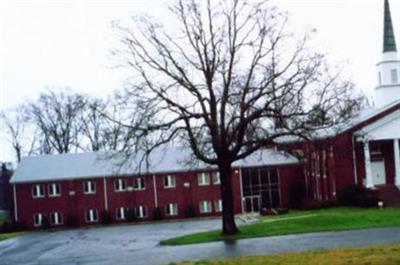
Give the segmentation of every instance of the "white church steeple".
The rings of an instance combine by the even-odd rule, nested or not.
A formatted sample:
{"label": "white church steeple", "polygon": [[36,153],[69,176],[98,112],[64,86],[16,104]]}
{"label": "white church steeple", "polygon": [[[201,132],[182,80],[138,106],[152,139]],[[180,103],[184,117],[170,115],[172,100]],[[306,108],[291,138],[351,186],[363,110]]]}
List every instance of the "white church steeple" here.
{"label": "white church steeple", "polygon": [[400,61],[398,58],[396,43],[394,33],[391,16],[389,4],[388,0],[384,0],[384,23],[383,46],[382,61],[377,64],[378,76],[378,85],[375,89],[375,101],[377,108],[382,107],[400,99]]}

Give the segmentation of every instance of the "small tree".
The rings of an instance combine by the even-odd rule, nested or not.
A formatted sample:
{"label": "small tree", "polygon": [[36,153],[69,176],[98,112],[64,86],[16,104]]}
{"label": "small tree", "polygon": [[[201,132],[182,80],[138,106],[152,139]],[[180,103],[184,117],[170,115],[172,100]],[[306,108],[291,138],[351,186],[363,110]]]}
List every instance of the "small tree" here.
{"label": "small tree", "polygon": [[[148,17],[135,18],[132,26],[120,27],[122,47],[115,52],[132,71],[133,82],[128,84],[122,102],[131,112],[130,119],[124,123],[129,130],[129,143],[124,146],[123,152],[127,158],[144,150],[145,157],[161,145],[174,141],[186,146],[192,151],[192,158],[218,167],[221,180],[220,186],[223,205],[223,234],[233,234],[238,231],[234,219],[233,194],[231,176],[232,163],[244,158],[269,145],[280,145],[282,137],[309,138],[316,129],[334,126],[352,115],[337,115],[349,110],[349,102],[358,104],[358,99],[353,97],[353,85],[349,82],[340,80],[338,72],[331,74],[322,54],[314,52],[308,45],[309,35],[298,38],[286,31],[287,18],[266,1],[212,1],[180,0],[170,7],[171,27],[167,28]],[[349,97],[355,101],[342,100]]]}
{"label": "small tree", "polygon": [[28,119],[25,113],[25,107],[22,105],[18,106],[5,112],[0,112],[1,127],[7,135],[6,138],[11,145],[15,154],[16,161],[20,162],[22,155],[30,155],[35,152],[37,141],[35,131],[31,123],[29,123]]}

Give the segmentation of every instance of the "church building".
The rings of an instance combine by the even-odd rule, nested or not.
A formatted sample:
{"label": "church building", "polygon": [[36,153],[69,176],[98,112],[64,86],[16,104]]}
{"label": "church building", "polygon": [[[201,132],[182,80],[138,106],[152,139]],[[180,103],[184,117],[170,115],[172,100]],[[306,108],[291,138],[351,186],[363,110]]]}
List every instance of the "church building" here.
{"label": "church building", "polygon": [[[175,219],[196,216],[214,216],[220,214],[223,206],[220,197],[220,181],[217,169],[200,163],[195,166],[184,165],[180,162],[187,154],[185,150],[171,147],[156,152],[150,156],[151,165],[143,169],[139,161],[132,161],[128,166],[119,166],[115,156],[111,157],[105,153],[91,153],[48,155],[23,158],[11,179],[13,191],[14,215],[16,221],[23,223],[32,229],[42,227],[45,223],[50,226],[85,225],[101,223],[105,216],[113,223],[123,222],[134,217],[135,221],[162,219]],[[234,191],[234,209],[236,214],[259,212],[261,208],[290,207],[302,199],[295,189],[303,186],[305,199],[316,201],[336,201],[339,190],[352,185],[360,185],[378,192],[384,206],[400,206],[400,66],[388,0],[384,1],[384,29],[382,59],[377,64],[377,85],[375,89],[375,107],[362,110],[338,132],[324,134],[315,139],[313,145],[297,151],[303,154],[302,158],[296,157],[275,149],[265,149],[234,163],[231,177]]]}

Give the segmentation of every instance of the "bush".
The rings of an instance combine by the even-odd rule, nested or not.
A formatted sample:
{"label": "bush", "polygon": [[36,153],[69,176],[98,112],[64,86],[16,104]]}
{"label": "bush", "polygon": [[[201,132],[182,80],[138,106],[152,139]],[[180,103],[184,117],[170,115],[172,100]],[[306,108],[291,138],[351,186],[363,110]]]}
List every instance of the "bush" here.
{"label": "bush", "polygon": [[78,222],[76,217],[75,215],[70,213],[71,214],[68,214],[66,218],[65,225],[69,227],[76,227],[78,226]]}
{"label": "bush", "polygon": [[110,224],[112,222],[112,218],[110,213],[107,211],[103,211],[101,214],[101,223],[105,225]]}
{"label": "bush", "polygon": [[368,189],[363,186],[359,185],[349,185],[339,190],[337,196],[339,204],[345,206],[369,207],[377,207],[379,199],[376,191]]}
{"label": "bush", "polygon": [[133,222],[137,220],[137,217],[135,212],[134,209],[129,209],[127,212],[126,221],[129,222]]}
{"label": "bush", "polygon": [[290,189],[289,195],[290,193],[289,203],[289,207],[293,209],[298,209],[302,207],[302,204],[306,197],[306,189],[304,181],[298,181],[291,184],[289,189]]}
{"label": "bush", "polygon": [[196,216],[196,211],[193,205],[192,206],[191,204],[187,206],[185,210],[185,217],[188,218],[192,218]]}
{"label": "bush", "polygon": [[155,207],[153,213],[153,219],[156,220],[162,220],[163,216],[162,214],[162,210],[158,207]]}
{"label": "bush", "polygon": [[26,225],[20,222],[18,222],[11,220],[6,220],[0,227],[0,233],[6,233],[17,232],[22,231],[27,229]]}
{"label": "bush", "polygon": [[51,228],[50,222],[47,216],[43,216],[42,219],[43,217],[42,221],[42,225],[40,227],[44,229],[48,229]]}

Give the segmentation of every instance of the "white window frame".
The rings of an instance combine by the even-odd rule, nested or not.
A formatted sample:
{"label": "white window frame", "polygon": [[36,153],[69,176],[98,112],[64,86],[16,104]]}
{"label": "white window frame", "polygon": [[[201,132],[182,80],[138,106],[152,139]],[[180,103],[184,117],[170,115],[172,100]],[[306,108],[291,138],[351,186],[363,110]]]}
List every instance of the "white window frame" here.
{"label": "white window frame", "polygon": [[177,216],[178,214],[178,207],[177,203],[170,203],[165,206],[165,212],[166,216]]}
{"label": "white window frame", "polygon": [[135,213],[136,217],[142,219],[147,217],[147,207],[142,205],[139,205],[139,206],[135,208]]}
{"label": "white window frame", "polygon": [[221,184],[220,173],[217,171],[212,173],[212,177],[213,185],[219,185]]}
{"label": "white window frame", "polygon": [[210,173],[208,172],[202,172],[197,174],[198,178],[198,185],[201,186],[209,186],[210,184]]}
{"label": "white window frame", "polygon": [[[176,188],[176,177],[173,175],[166,175],[168,176],[164,176],[164,188],[168,189],[175,188]],[[166,186],[166,181],[165,181],[167,178],[167,184]]]}
{"label": "white window frame", "polygon": [[[44,184],[34,184],[36,185],[32,186],[32,197],[35,198],[44,198],[45,196],[45,188]],[[44,192],[41,194],[40,194],[41,192],[40,191]]]}
{"label": "white window frame", "polygon": [[219,199],[214,201],[214,206],[215,212],[219,213],[223,211],[222,199]]}
{"label": "white window frame", "polygon": [[199,202],[199,212],[202,214],[212,213],[212,201],[207,200],[203,200]]}
{"label": "white window frame", "polygon": [[127,189],[126,180],[121,178],[119,178],[114,181],[114,190],[117,192],[125,192]]}
{"label": "white window frame", "polygon": [[[84,181],[83,184],[83,188],[84,194],[96,194],[96,182],[91,180],[87,180],[89,181]],[[89,184],[87,185],[88,189],[87,191],[86,189],[86,184]]]}
{"label": "white window frame", "polygon": [[126,207],[118,207],[120,208],[116,208],[116,219],[119,220],[126,220],[128,211],[128,208]]}
{"label": "white window frame", "polygon": [[[35,213],[33,217],[33,226],[35,227],[39,227],[43,225],[44,215],[41,213]],[[38,217],[39,223],[36,222],[36,217]]]}
{"label": "white window frame", "polygon": [[145,190],[146,188],[146,182],[144,177],[135,177],[134,180],[134,190]]}
{"label": "white window frame", "polygon": [[[94,223],[98,222],[99,218],[98,217],[98,213],[96,209],[90,209],[86,211],[85,212],[85,222],[88,223]],[[86,217],[88,217],[87,213],[89,213],[89,219]],[[97,218],[94,218],[95,217]]]}
{"label": "white window frame", "polygon": [[[62,225],[63,223],[63,217],[61,213],[59,212],[52,212],[50,215],[50,221],[51,225],[55,225],[54,226],[58,225]],[[53,223],[53,216],[55,221]]]}
{"label": "white window frame", "polygon": [[[53,183],[48,185],[48,196],[51,197],[57,197],[61,196],[61,184],[59,183]],[[57,193],[57,188],[58,186],[59,193]]]}

